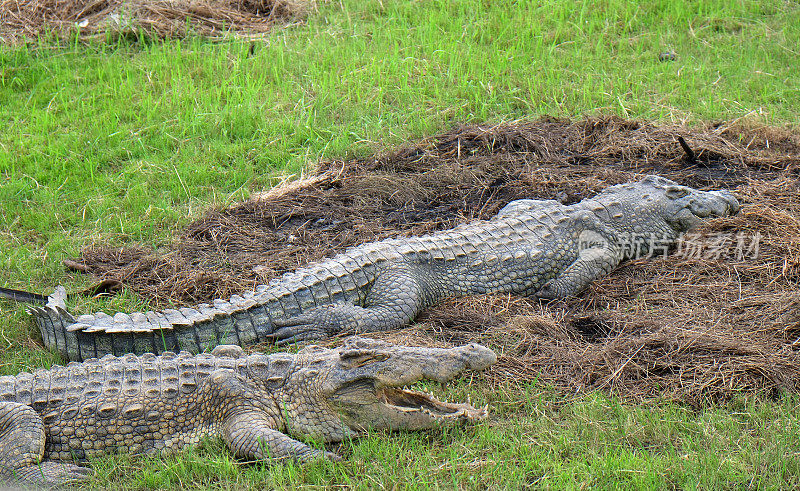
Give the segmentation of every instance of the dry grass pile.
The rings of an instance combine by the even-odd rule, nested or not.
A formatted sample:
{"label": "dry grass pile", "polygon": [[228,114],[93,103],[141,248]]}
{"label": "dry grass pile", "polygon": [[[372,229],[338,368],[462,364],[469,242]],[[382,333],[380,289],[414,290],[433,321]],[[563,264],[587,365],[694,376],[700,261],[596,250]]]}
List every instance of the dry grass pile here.
{"label": "dry grass pile", "polygon": [[107,32],[116,35],[137,35],[141,32],[159,38],[183,37],[190,33],[211,37],[223,36],[232,31],[241,36],[257,36],[267,32],[276,21],[296,18],[303,14],[308,3],[300,0],[96,0],[87,2],[75,0],[0,0],[0,42],[13,43],[46,35],[53,35],[64,38],[77,34],[82,38],[105,36]]}
{"label": "dry grass pile", "polygon": [[[488,373],[492,381],[537,380],[571,392],[604,388],[632,398],[670,397],[696,404],[730,397],[739,391],[770,393],[777,389],[800,390],[800,168],[800,137],[781,130],[718,126],[705,128],[661,126],[612,118],[572,121],[547,119],[488,127],[466,126],[392,153],[358,161],[324,163],[313,178],[259,196],[231,208],[213,212],[193,224],[167,249],[154,251],[139,247],[116,249],[97,245],[87,248],[79,260],[90,273],[122,282],[161,306],[168,301],[190,303],[225,296],[356,244],[392,236],[415,235],[443,229],[477,218],[489,218],[510,200],[522,198],[555,198],[570,204],[613,184],[636,179],[645,173],[655,173],[695,187],[732,189],[744,204],[739,216],[715,220],[668,258],[642,259],[621,267],[577,299],[543,306],[531,300],[501,295],[455,300],[427,312],[418,327],[380,335],[398,341],[438,345],[479,340],[501,351],[500,363]],[[695,154],[690,158],[675,139],[682,135]]]}

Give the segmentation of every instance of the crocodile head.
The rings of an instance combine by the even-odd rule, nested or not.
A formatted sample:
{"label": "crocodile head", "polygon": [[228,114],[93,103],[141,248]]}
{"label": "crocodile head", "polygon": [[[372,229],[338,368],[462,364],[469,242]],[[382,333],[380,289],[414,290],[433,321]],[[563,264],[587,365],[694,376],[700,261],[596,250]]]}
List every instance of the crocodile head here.
{"label": "crocodile head", "polygon": [[443,402],[428,394],[406,388],[410,384],[423,380],[445,382],[468,370],[481,370],[493,364],[497,358],[492,350],[477,344],[445,349],[400,346],[365,338],[349,337],[340,348],[331,350],[315,346],[308,347],[298,353],[298,367],[302,367],[286,384],[303,381],[298,389],[307,393],[298,407],[296,400],[288,416],[287,424],[291,432],[316,437],[328,441],[339,441],[345,437],[359,435],[369,428],[392,430],[419,430],[444,424],[467,422],[487,418],[487,408],[476,408],[468,404]]}
{"label": "crocodile head", "polygon": [[683,186],[664,178],[656,176],[648,176],[641,183],[650,189],[648,194],[657,202],[656,206],[661,210],[661,216],[676,232],[685,232],[701,224],[705,218],[722,217],[736,215],[740,209],[740,205],[737,199],[728,190],[710,191],[700,191],[687,186]]}
{"label": "crocodile head", "polygon": [[602,203],[611,213],[615,213],[619,219],[612,223],[615,229],[629,234],[639,240],[650,237],[655,237],[667,243],[672,243],[683,233],[696,227],[708,218],[730,216],[737,214],[740,209],[739,201],[727,190],[711,191],[701,191],[687,186],[683,186],[665,178],[651,175],[636,183],[630,183],[609,187],[594,198]]}

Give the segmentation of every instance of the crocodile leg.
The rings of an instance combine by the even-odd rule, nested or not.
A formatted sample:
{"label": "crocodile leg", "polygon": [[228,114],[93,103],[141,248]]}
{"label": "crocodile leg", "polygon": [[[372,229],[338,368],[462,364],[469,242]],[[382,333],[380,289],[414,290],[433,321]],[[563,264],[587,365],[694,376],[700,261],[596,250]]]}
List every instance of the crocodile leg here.
{"label": "crocodile leg", "polygon": [[23,404],[12,402],[0,402],[0,480],[40,486],[45,485],[64,484],[88,479],[91,473],[90,469],[76,465],[42,460],[45,448],[45,429],[43,421],[33,408]]}
{"label": "crocodile leg", "polygon": [[[281,426],[280,419],[265,406],[259,405],[256,395],[241,376],[229,369],[218,369],[213,372],[207,381],[206,389],[209,403],[218,410],[224,408],[221,425],[222,438],[234,454],[242,458],[261,460],[273,459],[277,460],[290,459],[303,462],[326,457],[336,461],[341,459],[333,453],[313,448],[284,434],[275,428]],[[213,414],[214,408],[209,407],[207,412]],[[279,412],[276,406],[274,412]]]}
{"label": "crocodile leg", "polygon": [[346,330],[358,333],[394,329],[408,324],[425,308],[439,300],[432,298],[434,289],[423,286],[425,273],[421,267],[405,264],[394,266],[379,274],[366,297],[364,307],[347,304],[335,304],[314,308],[299,316],[272,322],[279,329],[269,336],[281,345],[303,340],[328,337]]}
{"label": "crocodile leg", "polygon": [[592,281],[608,273],[620,263],[620,256],[616,249],[610,246],[585,249],[580,252],[578,259],[568,266],[560,275],[546,283],[535,295],[539,298],[547,300],[575,296],[587,288]]}
{"label": "crocodile leg", "polygon": [[223,425],[223,439],[234,454],[241,458],[261,460],[284,460],[289,459],[301,462],[305,462],[322,458],[328,458],[332,460],[342,460],[336,454],[322,450],[313,448],[306,444],[292,438],[271,427],[274,422],[262,412],[257,410],[252,410],[239,413],[228,418]]}

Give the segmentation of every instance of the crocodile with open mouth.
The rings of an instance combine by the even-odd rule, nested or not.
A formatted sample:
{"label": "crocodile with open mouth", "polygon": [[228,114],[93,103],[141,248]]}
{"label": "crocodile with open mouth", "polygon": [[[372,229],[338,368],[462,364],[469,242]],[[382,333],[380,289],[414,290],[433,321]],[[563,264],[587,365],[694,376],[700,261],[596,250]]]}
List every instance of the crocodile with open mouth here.
{"label": "crocodile with open mouth", "polygon": [[55,484],[88,479],[91,470],[78,464],[112,452],[168,454],[198,442],[204,436],[217,434],[236,455],[248,459],[292,459],[303,462],[318,458],[338,459],[337,455],[301,442],[298,437],[333,443],[362,434],[366,429],[419,430],[443,425],[477,421],[486,418],[488,409],[440,401],[428,394],[403,388],[420,380],[447,382],[467,370],[482,370],[497,361],[493,350],[474,344],[447,349],[398,346],[366,338],[350,337],[336,350],[310,345],[296,354],[245,354],[240,346],[220,345],[210,354],[171,353],[105,357],[0,378],[0,480],[36,485]]}

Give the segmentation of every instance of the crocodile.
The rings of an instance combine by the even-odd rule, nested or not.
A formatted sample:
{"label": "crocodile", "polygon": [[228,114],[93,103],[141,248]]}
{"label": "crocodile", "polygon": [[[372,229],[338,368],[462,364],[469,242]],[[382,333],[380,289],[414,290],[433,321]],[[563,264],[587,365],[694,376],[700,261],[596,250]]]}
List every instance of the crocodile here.
{"label": "crocodile", "polygon": [[353,247],[340,254],[286,274],[246,293],[191,307],[132,313],[71,315],[66,309],[64,287],[58,287],[45,304],[29,306],[46,345],[72,361],[113,354],[190,350],[199,353],[219,344],[245,345],[269,341],[281,344],[331,336],[343,331],[358,333],[396,328],[410,323],[422,310],[450,297],[489,293],[531,294],[545,300],[577,295],[595,279],[611,271],[623,260],[666,251],[686,232],[707,218],[735,215],[741,205],[729,191],[700,191],[654,175],[640,181],[612,186],[594,196],[568,206],[554,200],[524,199],[510,202],[491,220],[477,221],[426,236],[390,239]]}
{"label": "crocodile", "polygon": [[250,460],[293,460],[302,462],[323,458],[341,460],[336,454],[301,441],[338,442],[364,434],[368,430],[418,430],[478,421],[487,418],[488,407],[476,408],[469,404],[441,402],[429,394],[403,388],[420,380],[446,382],[468,370],[482,370],[497,361],[494,351],[477,344],[446,349],[403,346],[352,336],[335,350],[312,345],[296,353],[247,354],[237,345],[218,345],[210,354],[170,353],[102,357],[0,378],[0,480],[44,486],[88,479],[92,471],[82,464],[91,459],[114,453],[170,455],[207,437],[220,437],[236,456]]}

